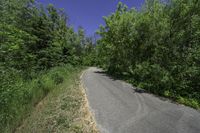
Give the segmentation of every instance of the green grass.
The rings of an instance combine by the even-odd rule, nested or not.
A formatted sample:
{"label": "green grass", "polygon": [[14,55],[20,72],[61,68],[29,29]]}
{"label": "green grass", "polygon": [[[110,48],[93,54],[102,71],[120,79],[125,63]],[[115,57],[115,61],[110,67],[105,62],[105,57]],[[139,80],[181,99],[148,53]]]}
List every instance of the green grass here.
{"label": "green grass", "polygon": [[200,103],[197,99],[189,98],[185,98],[180,96],[176,98],[176,101],[179,103],[192,107],[196,109],[200,109]]}
{"label": "green grass", "polygon": [[[81,72],[82,68],[78,67],[74,67],[70,65],[65,65],[67,66],[53,68],[49,71],[38,74],[34,79],[30,80],[23,80],[19,74],[15,72],[9,76],[6,72],[1,78],[0,99],[1,99],[0,104],[0,133],[7,133],[15,131],[17,127],[21,125],[25,118],[33,111],[35,107],[45,96],[49,95],[49,92],[54,92],[56,96],[58,90],[61,90],[58,88],[68,88],[67,92],[71,93],[72,88],[70,88],[71,85],[74,86],[75,80],[79,81],[76,76]],[[73,99],[66,95],[56,104],[61,104],[61,110],[66,111],[64,110],[72,111],[76,111],[80,105],[82,99]],[[69,128],[72,118],[70,118],[66,115],[67,116],[59,116],[55,118],[59,120],[57,124],[62,125]],[[51,109],[44,112],[50,114],[56,111],[52,111]],[[48,123],[50,127],[47,126],[50,131],[51,129],[52,123]],[[43,128],[38,125],[37,129]],[[32,130],[26,130],[29,132]],[[48,100],[51,101],[53,98]]]}
{"label": "green grass", "polygon": [[[63,68],[59,68],[58,70],[54,70],[53,75],[58,72],[57,76],[58,75],[63,77],[62,83],[53,87],[55,88],[50,92],[48,94],[42,101],[38,103],[31,115],[25,120],[21,126],[17,128],[16,133],[42,133],[55,132],[62,133],[60,132],[75,133],[95,133],[97,132],[94,126],[93,120],[92,119],[85,104],[85,99],[84,94],[80,86],[80,76],[83,69],[81,68],[71,68],[70,70]],[[53,74],[47,75],[48,79]],[[61,81],[60,78],[59,81]],[[57,83],[57,78],[56,81]]]}

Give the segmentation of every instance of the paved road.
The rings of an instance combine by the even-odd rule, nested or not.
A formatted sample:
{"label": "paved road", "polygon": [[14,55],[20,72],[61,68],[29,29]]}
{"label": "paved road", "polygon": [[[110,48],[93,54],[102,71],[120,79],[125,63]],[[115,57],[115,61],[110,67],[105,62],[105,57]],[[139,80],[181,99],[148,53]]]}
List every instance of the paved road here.
{"label": "paved road", "polygon": [[91,67],[85,72],[82,77],[82,81],[85,87],[90,107],[95,116],[98,128],[100,129],[101,133],[200,133],[200,113],[197,111],[188,107],[171,103],[171,102],[161,99],[150,94],[145,93],[141,91],[138,91],[130,85],[124,82],[117,80],[112,79],[104,73],[99,69]]}

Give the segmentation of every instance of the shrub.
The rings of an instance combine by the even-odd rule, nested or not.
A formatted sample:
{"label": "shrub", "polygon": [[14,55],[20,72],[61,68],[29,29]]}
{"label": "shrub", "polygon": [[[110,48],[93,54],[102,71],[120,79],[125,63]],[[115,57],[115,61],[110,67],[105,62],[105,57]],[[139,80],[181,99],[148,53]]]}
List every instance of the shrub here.
{"label": "shrub", "polygon": [[62,83],[64,81],[64,77],[62,76],[58,73],[53,73],[52,76],[52,78],[54,82],[56,85]]}
{"label": "shrub", "polygon": [[1,78],[0,87],[1,85],[0,92],[0,122],[1,120],[0,127],[0,132],[12,132],[14,129],[21,121],[31,110],[34,105],[38,103],[44,96],[48,94],[49,90],[50,91],[57,87],[56,86],[63,82],[66,76],[67,75],[72,72],[76,70],[76,68],[74,68],[70,65],[65,65],[67,66],[51,68],[51,70],[43,72],[39,72],[37,77],[30,79],[27,80],[22,78],[22,76],[19,71],[18,71],[14,69],[10,69],[2,68],[0,72],[0,80]]}
{"label": "shrub", "polygon": [[172,87],[173,80],[169,73],[163,68],[162,68],[157,64],[151,64],[148,62],[142,62],[144,63],[137,64],[132,74],[133,74],[133,79],[134,81],[138,86],[151,92],[153,92],[157,94],[161,94],[164,95],[164,93],[166,90],[170,90]]}

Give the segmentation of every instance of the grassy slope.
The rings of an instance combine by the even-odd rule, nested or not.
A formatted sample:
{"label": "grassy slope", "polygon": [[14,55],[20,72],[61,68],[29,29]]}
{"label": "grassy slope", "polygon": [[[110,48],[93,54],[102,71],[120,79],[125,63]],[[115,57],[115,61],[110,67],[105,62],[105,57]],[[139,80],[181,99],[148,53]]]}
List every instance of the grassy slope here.
{"label": "grassy slope", "polygon": [[48,132],[55,132],[80,133],[84,132],[85,133],[94,133],[98,132],[95,127],[95,124],[88,110],[86,99],[83,88],[81,88],[80,82],[80,78],[81,70],[83,69],[77,69],[72,71],[65,75],[65,79],[63,83],[59,85],[44,98],[36,107],[33,112],[23,123],[16,131],[18,133],[25,133],[29,132],[35,133],[35,132],[39,133]]}

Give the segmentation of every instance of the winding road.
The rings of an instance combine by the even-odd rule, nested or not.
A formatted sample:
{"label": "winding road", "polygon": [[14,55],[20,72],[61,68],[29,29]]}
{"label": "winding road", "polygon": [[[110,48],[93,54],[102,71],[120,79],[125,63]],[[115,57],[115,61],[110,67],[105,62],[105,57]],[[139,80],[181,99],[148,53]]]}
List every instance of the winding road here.
{"label": "winding road", "polygon": [[89,103],[90,108],[93,113],[98,127],[101,133],[200,133],[200,112],[189,107],[172,103],[168,100],[161,99],[151,94],[146,93],[137,89],[133,87],[129,84],[119,80],[116,80],[108,76],[100,69],[92,67],[86,70],[81,79],[86,91],[87,96]]}

